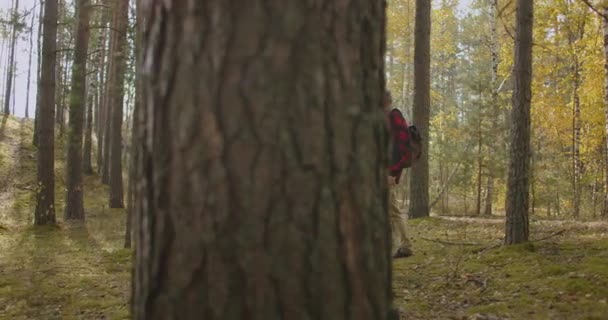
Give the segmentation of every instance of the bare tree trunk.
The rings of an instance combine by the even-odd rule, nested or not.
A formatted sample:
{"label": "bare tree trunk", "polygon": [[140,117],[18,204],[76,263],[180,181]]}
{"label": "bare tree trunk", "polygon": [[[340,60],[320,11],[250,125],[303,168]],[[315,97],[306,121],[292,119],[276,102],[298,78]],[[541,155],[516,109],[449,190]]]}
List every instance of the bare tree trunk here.
{"label": "bare tree trunk", "polygon": [[90,0],[77,0],[76,11],[78,17],[72,75],[70,100],[69,105],[69,124],[70,128],[67,142],[66,181],[66,197],[65,220],[85,220],[85,215],[83,201],[84,186],[83,183],[83,150],[82,146],[83,138],[83,127],[87,96],[86,87],[86,77],[89,36],[89,20]]}
{"label": "bare tree trunk", "polygon": [[111,105],[110,110],[109,118],[111,125],[109,135],[110,150],[109,167],[109,184],[110,188],[109,203],[110,208],[124,208],[124,202],[122,159],[121,155],[122,149],[122,128],[124,96],[124,83],[126,68],[126,62],[128,55],[127,36],[129,0],[118,0],[115,15],[115,33],[116,35],[115,50],[110,58],[113,59],[114,73],[110,72],[109,87],[111,93],[108,98]]}
{"label": "bare tree trunk", "polygon": [[530,112],[532,69],[533,15],[533,0],[517,0],[517,27],[514,64],[514,81],[511,138],[507,195],[506,202],[506,211],[505,244],[510,245],[529,241],[529,219],[528,215],[529,203],[530,161]]}
{"label": "bare tree trunk", "polygon": [[[135,268],[132,313],[135,320],[201,319],[214,320],[254,319],[389,320],[391,281],[390,238],[385,171],[386,135],[383,119],[377,115],[384,88],[384,1],[358,1],[347,4],[326,0],[322,5],[304,6],[298,1],[247,1],[234,8],[223,0],[200,0],[167,7],[161,2],[150,3],[149,30],[145,52],[148,69],[146,107],[142,111],[145,123],[141,154],[140,183],[143,192],[136,192]],[[209,11],[217,19],[212,26],[206,18]],[[182,36],[189,33],[206,34],[205,38]],[[259,51],[264,43],[274,49]],[[347,106],[360,106],[355,114]]]}
{"label": "bare tree trunk", "polygon": [[34,125],[33,141],[32,142],[34,146],[38,146],[38,134],[39,112],[41,101],[40,102],[41,94],[41,77],[42,45],[42,39],[43,33],[42,29],[44,16],[44,0],[40,0],[39,5],[40,6],[38,26],[37,51],[37,70],[36,107]]}
{"label": "bare tree trunk", "polygon": [[577,57],[574,57],[573,78],[573,153],[573,216],[577,219],[580,215],[581,189],[581,182],[580,184],[581,174],[580,145],[581,144],[580,109],[580,99],[579,95],[580,79],[580,66]]}
{"label": "bare tree trunk", "polygon": [[[499,105],[498,96],[499,92],[498,79],[499,53],[499,41],[497,32],[498,18],[498,0],[490,0],[492,16],[491,33],[491,44],[492,66],[491,84],[492,86],[492,114],[495,115],[499,114]],[[489,145],[491,149],[488,161],[488,174],[485,195],[485,204],[484,215],[491,216],[493,212],[494,190],[494,177],[498,159],[494,156],[499,150],[499,145],[495,140],[497,139],[489,139],[491,140]],[[493,128],[498,128],[498,116],[492,116]]]}
{"label": "bare tree trunk", "polygon": [[31,76],[33,48],[33,30],[35,14],[34,15],[33,10],[30,14],[32,15],[30,25],[29,48],[28,69],[27,80],[26,95],[25,118],[29,118],[30,91],[31,83]]}
{"label": "bare tree trunk", "polygon": [[430,212],[429,201],[429,145],[430,105],[430,43],[431,21],[431,2],[427,0],[416,0],[415,43],[414,63],[415,85],[415,89],[413,109],[413,122],[418,127],[423,140],[422,153],[421,157],[415,165],[411,168],[410,183],[411,196],[410,197],[410,211],[409,215],[411,218],[428,217]]}
{"label": "bare tree trunk", "polygon": [[39,108],[38,137],[37,189],[37,202],[34,223],[37,225],[50,224],[55,224],[55,209],[54,202],[55,196],[54,185],[54,123],[55,79],[56,49],[57,23],[57,0],[46,0],[44,14],[44,31],[42,52],[41,89],[41,95]]}
{"label": "bare tree trunk", "polygon": [[[97,67],[99,71],[99,81],[97,107],[98,107],[97,114],[96,128],[97,144],[97,165],[98,173],[102,174],[102,178],[103,180],[103,175],[105,148],[105,129],[107,121],[105,112],[106,106],[106,82],[107,70],[109,70],[109,63],[106,59],[107,52],[106,47],[106,43],[108,39],[108,34],[111,32],[109,28],[105,28],[100,31],[101,33],[98,45],[100,49],[97,63],[98,63]],[[105,27],[108,25],[110,15],[107,10],[101,16],[101,20],[100,24]],[[101,1],[105,6],[110,5],[110,1]],[[106,172],[106,179],[110,179]]]}
{"label": "bare tree trunk", "polygon": [[477,139],[478,137],[477,154],[477,181],[476,185],[477,189],[476,200],[476,208],[475,215],[478,216],[481,214],[482,185],[483,156],[482,154],[483,148],[482,123],[482,110],[480,110],[478,122]]}
{"label": "bare tree trunk", "polygon": [[19,0],[15,0],[13,7],[13,11],[11,19],[12,30],[11,33],[11,40],[9,57],[7,77],[5,90],[4,109],[4,114],[10,114],[11,95],[13,91],[13,84],[15,68],[15,50],[17,38],[17,33],[19,9]]}
{"label": "bare tree trunk", "polygon": [[604,17],[602,18],[603,22],[604,50],[604,75],[605,79],[604,86],[604,107],[606,124],[605,125],[606,144],[605,163],[605,168],[606,172],[604,175],[604,203],[602,211],[602,217],[608,217],[608,4],[606,4],[603,9]]}
{"label": "bare tree trunk", "polygon": [[95,96],[96,88],[90,85],[87,85],[87,90],[88,104],[86,107],[87,112],[86,113],[85,129],[84,140],[83,163],[83,173],[87,175],[92,175],[94,172],[92,165],[92,137],[93,115],[93,106],[95,102]]}

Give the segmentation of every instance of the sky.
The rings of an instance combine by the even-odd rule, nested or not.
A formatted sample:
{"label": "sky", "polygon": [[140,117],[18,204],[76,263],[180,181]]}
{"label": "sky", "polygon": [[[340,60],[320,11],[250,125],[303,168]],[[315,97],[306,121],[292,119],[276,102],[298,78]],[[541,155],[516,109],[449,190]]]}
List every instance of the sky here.
{"label": "sky", "polygon": [[[21,117],[25,116],[25,112],[27,85],[27,75],[29,52],[29,34],[19,38],[16,49],[16,53],[17,71],[15,85],[15,107],[16,115]],[[30,91],[30,117],[34,114],[36,94],[37,56],[37,42],[38,32],[37,23],[39,6],[37,0],[19,0],[19,5],[20,11],[34,9],[36,15],[34,25],[33,40],[32,65]],[[0,61],[0,83],[5,83],[7,77],[3,72],[6,62],[7,50],[5,49],[2,61]],[[0,0],[0,8],[4,11],[10,9],[12,4],[12,0]],[[465,10],[472,0],[460,0],[459,7],[460,10]],[[29,28],[31,15],[25,20]],[[3,97],[4,92],[0,92]]]}

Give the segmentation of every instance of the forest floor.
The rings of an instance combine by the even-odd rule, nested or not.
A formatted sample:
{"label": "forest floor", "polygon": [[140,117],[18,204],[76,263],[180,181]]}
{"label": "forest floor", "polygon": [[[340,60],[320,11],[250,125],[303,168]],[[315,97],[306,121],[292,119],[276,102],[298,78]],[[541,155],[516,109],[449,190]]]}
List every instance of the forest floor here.
{"label": "forest floor", "polygon": [[[502,219],[434,217],[409,221],[409,230],[415,252],[412,257],[395,261],[393,274],[396,305],[401,309],[403,319],[608,319],[608,222],[535,221],[531,223],[532,244],[500,248],[503,231]],[[64,182],[64,152],[60,143],[56,155],[56,196],[58,225],[54,227],[32,227],[36,171],[35,150],[31,145],[32,121],[0,117],[0,319],[127,319],[130,289],[131,251],[122,249],[125,215],[124,210],[109,210],[107,204],[107,190],[95,176],[85,178],[85,197],[86,223],[81,224],[63,222]]]}
{"label": "forest floor", "polygon": [[33,121],[0,116],[0,319],[127,319],[130,281],[131,252],[122,248],[124,237],[124,210],[108,209],[106,201],[108,192],[97,177],[85,177],[85,200],[86,224],[67,223],[63,221],[63,207],[65,190],[63,165],[64,153],[61,144],[56,151],[56,212],[58,223],[56,227],[32,227],[35,206],[36,162],[35,150],[31,143],[33,131]]}

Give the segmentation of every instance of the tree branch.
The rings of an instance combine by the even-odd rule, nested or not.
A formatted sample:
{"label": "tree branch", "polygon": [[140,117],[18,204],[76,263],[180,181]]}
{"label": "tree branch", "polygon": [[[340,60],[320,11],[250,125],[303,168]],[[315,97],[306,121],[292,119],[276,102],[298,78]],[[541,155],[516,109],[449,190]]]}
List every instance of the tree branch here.
{"label": "tree branch", "polygon": [[585,4],[592,10],[605,20],[608,20],[608,15],[605,14],[600,11],[599,9],[595,8],[592,3],[588,0],[580,0]]}

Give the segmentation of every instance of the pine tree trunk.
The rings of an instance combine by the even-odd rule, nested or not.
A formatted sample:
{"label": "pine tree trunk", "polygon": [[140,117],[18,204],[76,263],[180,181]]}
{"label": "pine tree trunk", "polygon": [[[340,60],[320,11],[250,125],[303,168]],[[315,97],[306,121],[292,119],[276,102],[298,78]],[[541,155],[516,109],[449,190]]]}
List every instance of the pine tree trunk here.
{"label": "pine tree trunk", "polygon": [[66,178],[66,197],[65,220],[84,220],[85,216],[83,204],[83,195],[84,191],[83,178],[83,150],[82,146],[83,138],[83,127],[87,96],[86,95],[86,77],[89,34],[89,20],[90,0],[77,0],[76,9],[78,19],[75,44],[74,59],[72,67],[72,75],[70,99],[69,104],[69,124],[70,128],[68,136],[67,145]]}
{"label": "pine tree trunk", "polygon": [[579,95],[580,79],[580,66],[577,57],[574,57],[573,78],[573,134],[573,214],[574,218],[578,218],[580,214],[581,190],[581,185],[580,181],[581,177],[581,167],[580,150],[581,138],[580,115],[581,117],[580,108],[580,99]]}
{"label": "pine tree trunk", "polygon": [[418,128],[423,139],[422,153],[421,157],[411,170],[410,181],[410,211],[409,216],[413,218],[428,217],[430,212],[429,203],[429,145],[430,105],[430,43],[431,21],[431,2],[427,0],[416,0],[415,40],[414,67],[414,85],[413,122]]}
{"label": "pine tree trunk", "polygon": [[[98,45],[100,50],[97,62],[97,67],[99,71],[99,84],[97,94],[98,94],[97,107],[96,135],[97,137],[97,167],[99,175],[103,173],[104,153],[104,140],[106,117],[105,118],[106,84],[106,72],[109,67],[106,58],[107,53],[106,44],[108,38],[109,28],[105,28],[108,26],[110,13],[109,15],[107,10],[102,13],[100,23],[104,28],[100,30],[101,34]],[[101,1],[106,6],[110,5],[109,1]]]}
{"label": "pine tree trunk", "polygon": [[602,213],[602,217],[608,217],[608,17],[608,4],[603,8],[604,17],[603,17],[604,57],[604,75],[605,79],[604,88],[604,107],[606,124],[605,125],[606,142],[605,167],[606,173],[604,176],[604,203]]}
{"label": "pine tree trunk", "polygon": [[[491,35],[492,75],[491,73],[492,96],[491,106],[493,115],[499,114],[498,77],[499,55],[499,42],[497,30],[498,21],[499,17],[498,12],[498,0],[490,0],[492,16]],[[489,145],[491,149],[488,161],[488,175],[486,187],[484,203],[485,203],[484,215],[491,216],[493,212],[494,190],[494,176],[498,160],[495,155],[499,152],[499,145],[496,139],[490,139]],[[491,117],[493,129],[499,127],[497,115]]]}
{"label": "pine tree trunk", "polygon": [[25,118],[29,118],[30,93],[31,81],[32,60],[33,46],[33,30],[35,14],[34,15],[33,11],[29,14],[33,15],[31,17],[30,27],[29,46],[28,70],[27,78],[26,95]]}
{"label": "pine tree trunk", "polygon": [[39,112],[41,101],[41,77],[42,45],[43,30],[44,10],[44,0],[40,0],[39,5],[40,6],[38,26],[37,49],[37,66],[36,107],[35,113],[34,128],[33,139],[32,143],[34,146],[38,146],[38,134]]}
{"label": "pine tree trunk", "polygon": [[10,114],[11,112],[10,108],[11,104],[11,95],[13,91],[13,84],[15,68],[15,50],[17,38],[17,26],[18,20],[19,0],[15,0],[13,7],[13,11],[11,19],[12,28],[8,67],[7,70],[5,92],[4,107],[4,114]]}
{"label": "pine tree trunk", "polygon": [[110,73],[109,86],[111,93],[108,98],[111,105],[110,110],[109,118],[111,126],[109,136],[110,149],[109,168],[109,184],[110,188],[109,203],[110,208],[124,208],[124,203],[122,159],[121,155],[122,151],[122,130],[124,91],[124,84],[126,68],[126,61],[128,57],[127,36],[129,0],[118,0],[115,13],[116,17],[115,33],[116,35],[115,50],[110,58],[113,59],[114,73]]}
{"label": "pine tree trunk", "polygon": [[481,214],[482,185],[483,158],[482,152],[483,150],[482,122],[482,112],[481,109],[479,114],[477,136],[478,134],[478,144],[477,148],[478,152],[477,157],[477,187],[476,210],[475,215],[478,216]]}
{"label": "pine tree trunk", "polygon": [[82,170],[84,174],[88,175],[92,175],[94,172],[92,165],[92,144],[93,110],[93,106],[95,103],[95,96],[96,88],[91,85],[87,85],[87,89],[85,90],[87,93],[88,103],[86,107],[87,112],[86,113],[85,130],[84,139],[83,162]]}
{"label": "pine tree trunk", "polygon": [[116,24],[118,6],[120,0],[112,0],[112,17],[109,30],[109,44],[107,53],[106,74],[106,79],[104,87],[103,106],[103,129],[102,127],[103,132],[102,175],[102,183],[109,184],[110,176],[110,147],[111,119],[110,117],[112,113],[112,89],[114,86],[113,81],[116,70],[115,55],[116,47],[117,31]]}
{"label": "pine tree trunk", "polygon": [[[391,287],[390,230],[387,212],[385,122],[378,115],[384,89],[384,47],[385,9],[383,1],[359,1],[346,4],[330,0],[310,7],[296,1],[246,1],[235,7],[222,0],[199,0],[168,7],[159,2],[151,3],[146,58],[151,76],[146,78],[146,107],[141,111],[145,120],[139,174],[142,192],[136,192],[135,268],[132,305],[133,320],[187,319],[227,320],[246,319],[389,320]],[[206,38],[182,36],[186,34],[204,34]],[[206,18],[212,13],[213,23]]]}
{"label": "pine tree trunk", "polygon": [[57,22],[57,0],[46,0],[44,12],[44,30],[42,50],[42,60],[41,81],[40,86],[41,90],[39,110],[38,135],[37,186],[38,184],[37,201],[34,224],[38,225],[49,224],[55,224],[55,210],[54,201],[55,197],[54,184],[54,125],[55,77]]}
{"label": "pine tree trunk", "polygon": [[528,216],[529,202],[530,164],[530,114],[532,67],[533,17],[533,0],[517,0],[517,24],[514,66],[514,82],[512,116],[511,138],[506,205],[506,213],[505,244],[510,245],[529,241],[529,220]]}

